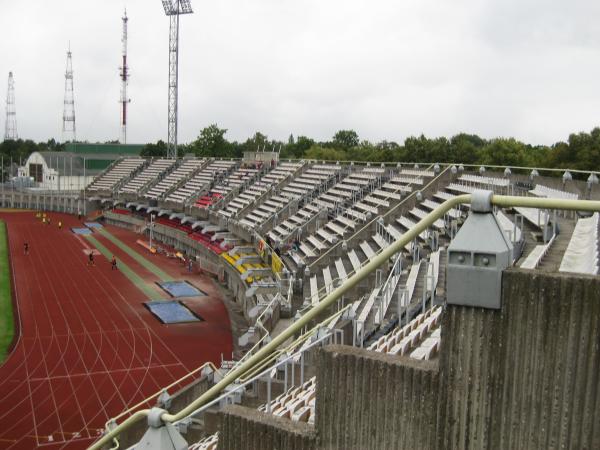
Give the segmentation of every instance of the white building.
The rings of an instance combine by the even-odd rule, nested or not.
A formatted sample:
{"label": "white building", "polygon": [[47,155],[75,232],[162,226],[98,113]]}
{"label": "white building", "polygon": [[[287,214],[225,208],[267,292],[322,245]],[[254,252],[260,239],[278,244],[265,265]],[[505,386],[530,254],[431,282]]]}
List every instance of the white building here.
{"label": "white building", "polygon": [[92,182],[94,178],[101,170],[90,168],[90,161],[86,161],[85,155],[77,154],[70,152],[33,152],[28,158],[24,165],[18,168],[18,177],[31,177],[38,187],[45,190],[78,191],[83,190],[86,186]]}

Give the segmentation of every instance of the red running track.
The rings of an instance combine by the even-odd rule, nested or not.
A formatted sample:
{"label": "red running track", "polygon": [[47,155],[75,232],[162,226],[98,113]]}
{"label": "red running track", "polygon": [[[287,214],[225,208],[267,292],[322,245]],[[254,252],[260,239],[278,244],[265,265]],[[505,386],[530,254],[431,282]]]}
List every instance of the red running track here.
{"label": "red running track", "polygon": [[[0,369],[0,449],[84,449],[92,443],[107,420],[207,361],[219,362],[222,353],[229,354],[233,348],[229,319],[216,287],[206,278],[184,272],[181,266],[160,256],[150,256],[151,260],[175,278],[185,278],[197,285],[209,296],[185,301],[207,321],[193,324],[162,325],[141,305],[147,298],[119,271],[111,271],[109,262],[102,256],[96,257],[96,267],[87,267],[83,243],[68,228],[80,225],[76,218],[62,214],[52,214],[52,226],[44,225],[30,212],[0,213],[0,218],[7,223],[15,300],[19,312],[20,334],[13,351]],[[114,245],[115,255],[124,262],[149,282],[156,281],[151,273],[144,271]],[[110,229],[133,248],[137,236],[132,233]],[[26,240],[30,246],[29,255],[24,255],[23,244]],[[64,223],[62,231],[57,228],[58,219]]]}

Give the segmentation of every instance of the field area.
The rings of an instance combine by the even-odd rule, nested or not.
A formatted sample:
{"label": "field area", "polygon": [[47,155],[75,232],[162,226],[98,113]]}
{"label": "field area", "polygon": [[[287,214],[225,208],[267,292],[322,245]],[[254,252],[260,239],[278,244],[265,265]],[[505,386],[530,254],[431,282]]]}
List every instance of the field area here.
{"label": "field area", "polygon": [[4,222],[0,221],[0,364],[5,360],[8,349],[12,341],[14,334],[14,326],[12,304],[9,260],[8,255],[8,245],[6,233],[6,226]]}
{"label": "field area", "polygon": [[[29,449],[38,447],[52,449],[82,449],[87,447],[103,428],[106,421],[207,361],[219,362],[222,354],[231,353],[232,345],[229,318],[218,289],[209,279],[197,274],[190,274],[177,262],[162,256],[144,254],[135,242],[139,236],[120,229],[107,228],[94,234],[92,239],[74,234],[69,228],[83,226],[72,216],[52,214],[52,225],[43,225],[32,212],[22,213],[0,213],[0,218],[6,222],[11,263],[14,274],[14,293],[20,319],[20,332],[13,350],[0,369],[0,449]],[[205,292],[206,296],[182,300],[190,309],[203,318],[203,322],[163,325],[143,305],[144,301],[170,298],[156,283],[165,278],[187,280]],[[94,242],[103,249],[95,258],[95,266],[88,265],[87,251],[96,249]],[[111,270],[110,258],[113,254],[118,260],[119,270]],[[23,251],[24,241],[29,243],[29,255]],[[64,226],[61,230],[55,225],[60,220]],[[129,277],[133,272],[135,284]]]}

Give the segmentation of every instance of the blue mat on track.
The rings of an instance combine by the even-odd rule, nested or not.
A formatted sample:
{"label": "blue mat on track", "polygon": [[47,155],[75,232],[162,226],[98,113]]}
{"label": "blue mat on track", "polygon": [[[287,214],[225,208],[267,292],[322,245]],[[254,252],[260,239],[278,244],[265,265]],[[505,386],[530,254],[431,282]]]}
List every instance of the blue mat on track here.
{"label": "blue mat on track", "polygon": [[150,311],[153,314],[162,322],[166,324],[170,324],[194,322],[202,321],[202,319],[193,313],[184,305],[177,301],[149,301],[144,303],[144,304]]}
{"label": "blue mat on track", "polygon": [[167,282],[160,282],[158,283],[160,287],[173,297],[191,297],[202,296],[206,295],[205,293],[191,285],[191,284],[185,281],[171,281]]}
{"label": "blue mat on track", "polygon": [[88,235],[92,234],[92,231],[88,228],[71,228],[71,231],[76,234],[81,235]]}
{"label": "blue mat on track", "polygon": [[92,228],[99,229],[103,228],[103,225],[99,223],[93,222],[85,222],[84,225],[89,228]]}

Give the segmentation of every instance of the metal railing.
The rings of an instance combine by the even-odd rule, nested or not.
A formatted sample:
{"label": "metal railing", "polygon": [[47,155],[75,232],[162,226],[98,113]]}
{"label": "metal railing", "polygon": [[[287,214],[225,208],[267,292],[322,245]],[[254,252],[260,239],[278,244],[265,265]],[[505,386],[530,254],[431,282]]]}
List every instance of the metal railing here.
{"label": "metal railing", "polygon": [[[176,422],[192,414],[200,408],[218,397],[225,388],[260,365],[275,352],[289,339],[318,317],[346,293],[377,269],[390,258],[403,249],[406,244],[410,242],[453,207],[462,204],[471,203],[472,194],[464,194],[447,200],[421,220],[387,248],[374,258],[355,274],[329,294],[290,326],[237,368],[227,373],[222,380],[209,389],[202,395],[176,414],[164,413],[161,417],[161,421],[171,423]],[[493,195],[491,199],[491,204],[501,207],[525,207],[551,209],[561,209],[577,211],[600,212],[600,201],[580,200],[548,199]],[[122,432],[137,422],[147,417],[151,410],[139,410],[103,436],[91,446],[89,450],[98,450],[111,441]]]}

